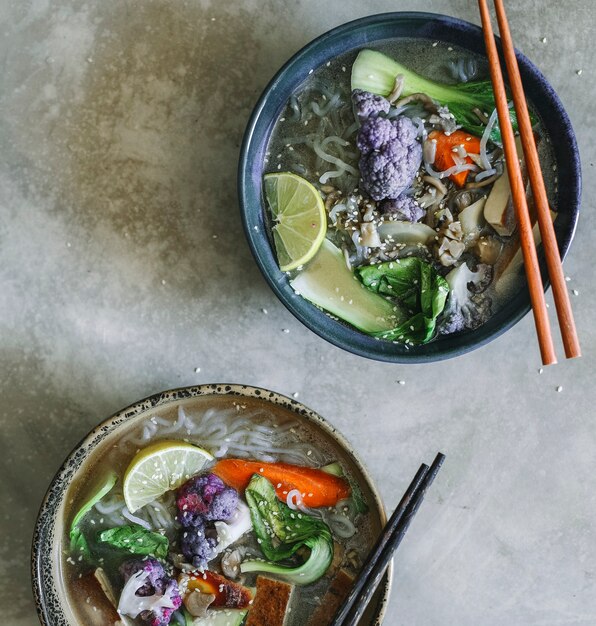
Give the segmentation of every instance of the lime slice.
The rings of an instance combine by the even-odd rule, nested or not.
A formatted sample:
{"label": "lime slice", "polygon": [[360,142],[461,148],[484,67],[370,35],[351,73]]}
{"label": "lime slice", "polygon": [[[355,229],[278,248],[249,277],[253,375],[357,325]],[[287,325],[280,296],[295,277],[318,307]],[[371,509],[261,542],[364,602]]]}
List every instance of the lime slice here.
{"label": "lime slice", "polygon": [[154,501],[168,491],[179,487],[190,478],[200,472],[213,458],[208,452],[201,448],[187,443],[176,441],[160,441],[143,449],[133,458],[124,475],[123,492],[126,505],[131,513]]}
{"label": "lime slice", "polygon": [[276,223],[273,229],[273,236],[281,271],[289,271],[306,263],[314,257],[325,237],[327,225],[325,208],[320,194],[316,188],[306,180],[297,175],[286,172],[266,174],[264,180],[265,195]]}

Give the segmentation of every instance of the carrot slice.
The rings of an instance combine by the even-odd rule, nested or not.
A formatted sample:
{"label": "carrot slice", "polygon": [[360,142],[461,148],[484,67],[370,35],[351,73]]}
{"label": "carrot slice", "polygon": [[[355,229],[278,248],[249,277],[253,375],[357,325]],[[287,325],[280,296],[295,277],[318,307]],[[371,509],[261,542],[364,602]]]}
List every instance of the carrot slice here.
{"label": "carrot slice", "polygon": [[[436,149],[434,165],[434,169],[440,171],[444,171],[454,166],[455,162],[453,157],[458,154],[452,150],[461,145],[469,153],[479,154],[480,150],[480,138],[462,130],[457,130],[447,135],[444,132],[435,130],[428,135],[428,139],[436,141]],[[449,175],[449,178],[460,188],[465,185],[469,172],[463,171],[456,174]],[[464,159],[466,163],[473,163],[469,156]]]}
{"label": "carrot slice", "polygon": [[289,491],[296,489],[300,492],[305,505],[313,508],[327,506],[333,506],[338,502],[349,497],[351,492],[350,485],[345,479],[325,472],[319,469],[282,463],[267,463],[237,459],[225,459],[218,462],[214,467],[212,471],[216,474],[227,484],[240,491],[244,491],[253,475],[260,474],[269,480],[273,485],[279,499],[285,501]]}

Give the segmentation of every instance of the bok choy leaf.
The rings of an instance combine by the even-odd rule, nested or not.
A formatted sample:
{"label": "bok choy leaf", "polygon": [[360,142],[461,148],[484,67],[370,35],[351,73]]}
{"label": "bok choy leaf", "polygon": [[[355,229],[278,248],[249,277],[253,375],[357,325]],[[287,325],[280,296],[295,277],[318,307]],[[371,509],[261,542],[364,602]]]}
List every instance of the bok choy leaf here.
{"label": "bok choy leaf", "polygon": [[357,268],[356,271],[365,286],[375,293],[394,298],[409,312],[410,318],[391,330],[377,333],[374,335],[389,340],[407,341],[413,344],[422,344],[428,342],[434,336],[437,319],[444,309],[449,290],[448,282],[428,263],[416,257],[407,257],[395,261]]}
{"label": "bok choy leaf", "polygon": [[[266,572],[275,574],[289,582],[299,585],[305,585],[315,581],[324,575],[331,563],[333,556],[333,540],[329,528],[323,521],[291,509],[277,498],[273,485],[265,478],[259,475],[254,475],[246,489],[245,494],[249,507],[254,530],[263,553],[268,560],[264,561],[260,560],[246,561],[241,564],[241,572]],[[303,547],[310,548],[310,555],[301,565],[295,566],[278,563],[292,557]]]}

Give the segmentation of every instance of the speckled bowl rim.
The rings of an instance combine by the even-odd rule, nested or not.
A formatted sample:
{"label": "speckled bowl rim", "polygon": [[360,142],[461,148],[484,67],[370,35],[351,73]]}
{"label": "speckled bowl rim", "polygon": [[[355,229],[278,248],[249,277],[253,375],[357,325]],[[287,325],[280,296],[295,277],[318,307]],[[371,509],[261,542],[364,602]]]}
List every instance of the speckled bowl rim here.
{"label": "speckled bowl rim", "polygon": [[[265,89],[254,109],[246,129],[240,154],[238,174],[238,194],[243,227],[253,255],[260,270],[273,291],[290,312],[313,332],[336,346],[355,354],[376,360],[399,363],[425,363],[452,358],[478,348],[497,338],[521,320],[531,309],[528,291],[524,289],[495,314],[488,322],[475,331],[443,337],[424,346],[417,346],[407,350],[391,343],[374,339],[332,318],[293,292],[287,277],[279,268],[267,235],[261,187],[264,152],[274,121],[293,89],[306,79],[310,70],[342,53],[388,37],[374,37],[374,32],[405,24],[416,24],[418,31],[410,36],[452,43],[484,55],[485,51],[481,27],[466,21],[438,14],[419,12],[393,12],[364,17],[341,25],[314,39],[293,56],[276,74]],[[516,51],[523,81],[529,96],[538,105],[536,94],[541,98],[540,108],[550,114],[555,121],[544,120],[553,144],[560,178],[557,206],[566,206],[565,229],[556,228],[561,257],[565,257],[575,233],[581,198],[581,168],[576,138],[568,116],[558,96],[539,70],[524,54]],[[550,286],[544,258],[541,253],[540,262],[545,290]]]}
{"label": "speckled bowl rim", "polygon": [[[320,429],[348,454],[370,490],[382,527],[387,519],[381,497],[369,472],[347,439],[319,414],[296,400],[270,390],[249,385],[216,383],[172,389],[151,395],[119,411],[99,424],[77,444],[55,475],[42,502],[33,534],[31,557],[33,594],[39,619],[43,626],[71,626],[64,614],[54,579],[51,564],[51,551],[54,544],[56,513],[59,509],[74,477],[91,451],[123,424],[143,413],[181,400],[205,396],[226,396],[254,398],[280,406],[292,412],[300,419],[305,419],[310,425]],[[393,564],[391,563],[381,584],[383,588],[374,620],[374,626],[380,626],[386,613],[393,576]],[[44,559],[50,564],[50,568],[44,568]]]}

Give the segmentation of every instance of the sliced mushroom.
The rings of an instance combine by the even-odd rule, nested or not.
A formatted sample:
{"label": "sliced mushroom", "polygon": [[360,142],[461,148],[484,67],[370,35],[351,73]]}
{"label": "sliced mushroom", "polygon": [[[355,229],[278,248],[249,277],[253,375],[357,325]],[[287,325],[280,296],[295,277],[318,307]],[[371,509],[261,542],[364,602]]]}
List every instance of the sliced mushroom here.
{"label": "sliced mushroom", "polygon": [[236,549],[228,551],[222,556],[221,565],[222,570],[225,576],[233,580],[235,580],[240,575],[240,565],[243,559],[246,549],[237,548]]}
{"label": "sliced mushroom", "polygon": [[360,224],[360,241],[362,246],[372,248],[376,248],[380,247],[382,243],[378,233],[376,225],[372,222],[366,222]]}

